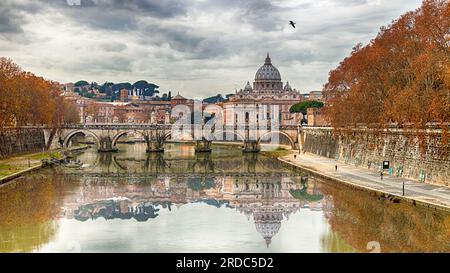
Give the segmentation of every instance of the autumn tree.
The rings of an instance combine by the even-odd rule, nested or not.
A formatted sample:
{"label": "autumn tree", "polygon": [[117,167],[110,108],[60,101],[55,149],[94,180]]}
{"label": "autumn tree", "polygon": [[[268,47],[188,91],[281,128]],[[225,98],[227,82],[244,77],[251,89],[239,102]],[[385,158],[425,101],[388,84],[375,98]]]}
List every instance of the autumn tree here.
{"label": "autumn tree", "polygon": [[0,58],[0,129],[7,127],[33,125],[39,126],[43,125],[55,128],[60,127],[64,124],[79,122],[78,114],[78,110],[75,104],[66,100],[62,95],[58,84],[37,76],[29,72],[24,71],[10,59],[6,58]]}
{"label": "autumn tree", "polygon": [[338,67],[330,72],[328,81],[324,88],[324,96],[327,102],[324,113],[335,128],[356,126],[362,123],[366,126],[381,127],[391,124],[396,124],[400,126],[407,125],[422,129],[430,123],[445,124],[450,121],[450,38],[450,0],[426,0],[418,10],[406,13],[386,27],[382,27],[377,36],[366,47],[359,44],[354,47],[349,57],[345,58]]}

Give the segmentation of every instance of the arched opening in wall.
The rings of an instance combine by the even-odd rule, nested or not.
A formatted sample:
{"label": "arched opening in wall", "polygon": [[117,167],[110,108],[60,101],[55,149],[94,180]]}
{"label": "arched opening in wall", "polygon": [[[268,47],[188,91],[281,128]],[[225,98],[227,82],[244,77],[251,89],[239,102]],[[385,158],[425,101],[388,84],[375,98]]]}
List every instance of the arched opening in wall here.
{"label": "arched opening in wall", "polygon": [[75,131],[66,136],[66,137],[63,141],[63,146],[66,148],[77,146],[88,145],[93,145],[98,146],[99,142],[98,137],[94,134],[87,131]]}
{"label": "arched opening in wall", "polygon": [[121,132],[114,136],[112,145],[115,146],[118,144],[134,144],[137,142],[145,142],[144,136],[139,133],[135,132]]}
{"label": "arched opening in wall", "polygon": [[147,148],[145,138],[143,133],[136,131],[124,131],[117,133],[112,139],[112,147],[119,149],[119,151],[128,151],[132,152],[145,150]]}
{"label": "arched opening in wall", "polygon": [[261,150],[269,150],[279,148],[290,149],[294,149],[295,145],[294,141],[292,140],[290,136],[285,133],[276,131],[274,132],[268,132],[261,136],[259,140],[259,144],[261,145]]}

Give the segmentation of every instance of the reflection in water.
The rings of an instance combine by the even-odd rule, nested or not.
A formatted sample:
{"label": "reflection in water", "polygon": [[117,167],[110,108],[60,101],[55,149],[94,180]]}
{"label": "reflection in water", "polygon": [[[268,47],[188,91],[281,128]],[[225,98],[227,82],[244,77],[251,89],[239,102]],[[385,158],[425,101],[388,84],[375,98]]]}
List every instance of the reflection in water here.
{"label": "reflection in water", "polygon": [[[64,206],[64,218],[75,219],[79,221],[94,220],[101,217],[107,220],[114,219],[129,219],[133,218],[138,221],[146,221],[158,217],[158,211],[166,209],[170,211],[173,205],[180,206],[191,203],[202,203],[219,208],[235,209],[254,221],[257,230],[269,245],[273,236],[278,233],[283,219],[289,219],[289,215],[296,212],[302,207],[309,207],[307,199],[294,198],[289,191],[306,191],[307,183],[296,183],[289,177],[268,176],[264,177],[243,177],[221,176],[212,177],[195,175],[188,177],[160,177],[143,184],[123,185],[119,187],[115,186],[115,182],[121,183],[119,178],[104,177],[81,188],[78,194],[70,196],[74,200],[66,200],[66,204],[73,204]],[[320,210],[321,203],[314,203],[313,208]],[[108,185],[104,178],[108,179],[112,185]]]}
{"label": "reflection in water", "polygon": [[195,154],[191,145],[167,145],[165,154],[144,154],[145,147],[137,145],[123,145],[117,154],[99,154],[94,151],[87,151],[77,156],[84,164],[82,169],[59,168],[43,170],[0,188],[0,252],[67,251],[67,244],[74,241],[80,243],[82,250],[96,252],[105,251],[182,252],[186,251],[249,252],[273,251],[278,252],[338,252],[367,251],[366,246],[368,241],[380,241],[382,251],[449,251],[448,246],[450,225],[449,217],[411,207],[377,200],[367,194],[332,185],[294,173],[281,165],[277,160],[252,154],[244,155],[237,149],[226,147],[215,147],[212,154]]}
{"label": "reflection in water", "polygon": [[64,196],[63,191],[64,186],[61,180],[61,176],[53,172],[49,175],[52,177],[52,181],[46,181],[45,176],[39,175],[35,175],[32,181],[26,179],[0,187],[0,252],[26,252],[33,251],[52,239],[58,231],[58,225],[54,221],[58,214]]}
{"label": "reflection in water", "polygon": [[328,186],[321,189],[325,194],[333,197],[333,209],[325,213],[333,230],[337,232],[347,242],[360,251],[366,251],[367,241],[376,241],[380,243],[382,252],[450,252],[450,216],[437,211],[430,210],[401,203],[393,203],[375,198],[369,194],[364,192],[346,191],[334,186]]}

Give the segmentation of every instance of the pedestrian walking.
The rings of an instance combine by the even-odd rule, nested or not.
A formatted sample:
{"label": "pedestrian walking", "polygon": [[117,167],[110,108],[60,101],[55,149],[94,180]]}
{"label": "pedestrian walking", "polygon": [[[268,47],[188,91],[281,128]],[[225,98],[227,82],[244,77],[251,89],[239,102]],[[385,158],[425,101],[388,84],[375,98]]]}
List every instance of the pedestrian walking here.
{"label": "pedestrian walking", "polygon": [[297,156],[297,155],[295,153],[294,158],[295,160]]}
{"label": "pedestrian walking", "polygon": [[336,163],[335,167],[335,171],[337,171],[338,167]]}
{"label": "pedestrian walking", "polygon": [[383,175],[384,175],[382,171],[380,174],[381,181],[382,179],[383,181]]}

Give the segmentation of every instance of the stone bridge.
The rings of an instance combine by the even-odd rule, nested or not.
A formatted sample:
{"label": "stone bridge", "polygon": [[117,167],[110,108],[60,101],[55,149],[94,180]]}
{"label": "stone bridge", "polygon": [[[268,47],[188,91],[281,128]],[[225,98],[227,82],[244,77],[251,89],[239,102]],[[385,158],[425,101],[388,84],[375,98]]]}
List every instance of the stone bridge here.
{"label": "stone bridge", "polygon": [[299,126],[258,127],[249,125],[243,126],[223,126],[215,128],[208,127],[204,125],[180,124],[123,124],[115,123],[113,124],[91,124],[71,125],[59,129],[56,134],[51,135],[51,129],[44,129],[47,146],[68,148],[72,142],[72,138],[77,135],[91,136],[94,140],[97,146],[99,152],[114,152],[119,150],[116,145],[120,137],[127,135],[139,135],[144,139],[147,144],[147,152],[164,152],[163,144],[167,141],[196,141],[196,152],[211,152],[210,146],[212,142],[219,141],[243,142],[243,151],[248,152],[259,152],[261,142],[267,142],[273,144],[287,144],[293,149],[299,149]]}

